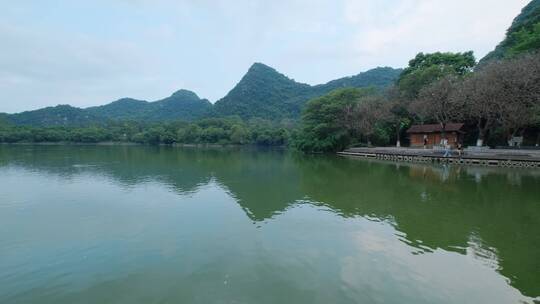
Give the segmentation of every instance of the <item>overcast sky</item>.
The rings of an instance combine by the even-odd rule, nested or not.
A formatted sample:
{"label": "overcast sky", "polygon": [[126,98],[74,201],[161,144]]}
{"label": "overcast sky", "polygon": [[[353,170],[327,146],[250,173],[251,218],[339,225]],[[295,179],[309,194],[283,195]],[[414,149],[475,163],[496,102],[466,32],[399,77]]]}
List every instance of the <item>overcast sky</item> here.
{"label": "overcast sky", "polygon": [[298,81],[311,84],[323,83],[336,78],[352,75],[379,66],[404,67],[417,52],[473,50],[479,59],[503,39],[506,28],[529,0],[276,0],[269,1],[211,0],[160,1],[144,0],[43,1],[0,0],[0,112],[16,112],[60,104],[69,104],[80,107],[104,104],[123,97],[130,97],[152,101],[165,97],[182,88],[191,90],[213,102],[226,94],[239,80],[253,62],[262,62]]}

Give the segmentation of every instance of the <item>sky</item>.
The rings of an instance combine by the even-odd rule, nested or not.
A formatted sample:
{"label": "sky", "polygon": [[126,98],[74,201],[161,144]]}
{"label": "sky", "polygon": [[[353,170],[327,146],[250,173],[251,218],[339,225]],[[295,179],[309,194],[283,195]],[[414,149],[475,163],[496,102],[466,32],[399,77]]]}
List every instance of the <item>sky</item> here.
{"label": "sky", "polygon": [[129,97],[151,101],[167,97],[179,89],[189,89],[214,102],[228,93],[254,62],[261,62],[300,82],[311,84],[324,83],[333,79],[357,74],[378,66],[404,67],[419,52],[451,51],[458,52],[473,50],[478,59],[494,48],[504,37],[505,31],[529,0],[249,0],[130,0],[58,1],[0,0],[0,112],[12,113],[60,104],[84,107],[105,104],[123,97]]}

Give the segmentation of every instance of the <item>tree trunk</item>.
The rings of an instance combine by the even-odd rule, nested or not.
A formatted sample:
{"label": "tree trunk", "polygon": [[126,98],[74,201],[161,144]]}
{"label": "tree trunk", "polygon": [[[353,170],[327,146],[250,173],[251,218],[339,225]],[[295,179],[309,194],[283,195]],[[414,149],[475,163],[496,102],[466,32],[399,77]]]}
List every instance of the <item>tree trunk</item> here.
{"label": "tree trunk", "polygon": [[507,141],[508,146],[513,146],[512,140],[514,136],[514,132],[508,131],[506,131],[506,135]]}
{"label": "tree trunk", "polygon": [[396,143],[396,147],[401,147],[400,139],[401,123],[398,123],[397,127],[396,128],[396,139],[397,137]]}
{"label": "tree trunk", "polygon": [[441,145],[444,141],[445,143],[446,135],[446,130],[445,132],[446,123],[440,123],[441,127],[442,127],[441,136],[441,142],[442,140]]}
{"label": "tree trunk", "polygon": [[486,134],[485,135],[485,130],[481,128],[480,130],[479,128],[479,133],[476,146],[478,147],[482,147],[484,145]]}
{"label": "tree trunk", "polygon": [[476,146],[478,147],[482,147],[484,142],[484,139],[478,138],[477,141]]}
{"label": "tree trunk", "polygon": [[477,124],[478,132],[478,137],[476,145],[478,147],[482,147],[484,143],[486,138],[486,134],[487,130],[486,131],[487,122],[483,127],[482,124],[482,119],[479,119]]}

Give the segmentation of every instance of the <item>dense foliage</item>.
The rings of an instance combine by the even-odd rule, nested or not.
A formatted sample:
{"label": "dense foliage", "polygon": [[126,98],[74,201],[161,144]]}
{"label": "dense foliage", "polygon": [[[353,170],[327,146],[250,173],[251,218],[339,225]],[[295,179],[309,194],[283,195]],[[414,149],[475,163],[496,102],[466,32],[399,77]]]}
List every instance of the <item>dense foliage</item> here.
{"label": "dense foliage", "polygon": [[409,66],[404,70],[396,81],[396,86],[385,91],[360,89],[346,89],[336,90],[324,96],[312,100],[307,104],[302,117],[302,128],[294,143],[299,150],[310,152],[324,152],[341,150],[352,144],[358,144],[362,141],[368,144],[388,145],[391,141],[395,141],[396,145],[401,145],[401,137],[408,126],[416,119],[433,120],[434,116],[421,117],[412,113],[409,108],[411,101],[417,99],[424,88],[446,77],[463,77],[471,73],[476,62],[472,52],[458,53],[438,53],[429,54],[420,53],[409,62]]}
{"label": "dense foliage", "polygon": [[400,145],[404,130],[413,123],[421,124],[432,123],[440,124],[443,130],[447,124],[454,122],[465,122],[469,133],[467,144],[480,144],[503,145],[513,137],[527,135],[525,143],[532,144],[540,138],[540,54],[528,54],[505,60],[492,62],[473,72],[474,58],[471,53],[455,54],[446,53],[420,54],[410,62],[410,66],[404,71],[400,79],[414,78],[435,66],[438,71],[446,71],[424,83],[415,81],[415,94],[411,94],[411,88],[398,81],[396,86],[382,93],[376,90],[356,89],[352,88],[337,90],[308,102],[302,118],[301,130],[293,140],[295,147],[305,152],[326,152],[342,150],[352,145],[365,144],[387,145],[394,141]]}
{"label": "dense foliage", "polygon": [[110,119],[121,120],[133,120],[151,122],[180,120],[191,121],[199,119],[207,116],[211,109],[212,105],[208,100],[199,98],[195,93],[187,90],[179,90],[167,98],[153,102],[148,102],[126,98],[103,106],[87,108],[87,111],[96,115]]}
{"label": "dense foliage", "polygon": [[351,77],[347,77],[331,81],[325,84],[313,86],[296,82],[279,73],[272,68],[260,63],[255,63],[239,83],[222,99],[217,101],[215,105],[215,114],[219,116],[226,115],[238,115],[245,119],[256,117],[273,120],[290,119],[298,119],[307,101],[313,98],[321,96],[339,88],[350,87],[369,87],[384,88],[392,84],[399,75],[401,70],[389,68],[377,68]]}
{"label": "dense foliage", "polygon": [[147,124],[135,122],[116,122],[105,125],[86,127],[36,127],[26,126],[0,125],[0,142],[9,143],[73,142],[78,143],[121,142],[129,142],[149,144],[218,144],[222,145],[231,144],[250,144],[272,146],[281,146],[287,144],[291,130],[291,126],[278,125],[268,121],[260,120],[253,120],[245,122],[238,118],[217,118],[203,119],[193,123],[182,122],[156,123]]}
{"label": "dense foliage", "polygon": [[6,120],[13,124],[35,126],[72,126],[77,127],[104,122],[103,118],[91,114],[82,109],[70,106],[71,105],[58,105],[58,106],[42,108],[37,110],[8,115],[6,115]]}
{"label": "dense foliage", "polygon": [[153,102],[124,98],[106,105],[82,109],[66,105],[62,105],[51,107],[9,115],[5,118],[14,124],[19,125],[42,126],[69,126],[80,127],[94,125],[103,124],[111,120],[121,121],[134,120],[145,122],[172,121],[177,120],[193,121],[205,117],[210,113],[212,105],[208,100],[200,99],[195,93],[185,90],[181,90],[168,97],[158,101]]}
{"label": "dense foliage", "polygon": [[533,130],[539,127],[540,121],[540,53],[522,55],[503,60],[488,62],[458,84],[451,93],[450,97],[462,105],[456,110],[453,118],[465,118],[471,125],[475,126],[479,145],[497,136],[502,139],[502,143],[515,136],[523,136],[527,130]]}
{"label": "dense foliage", "polygon": [[527,52],[540,50],[540,0],[534,0],[524,7],[522,11],[514,20],[512,24],[507,31],[505,39],[491,52],[483,58],[480,62],[482,65],[493,59],[498,59],[515,56]]}
{"label": "dense foliage", "polygon": [[532,50],[540,50],[540,22],[539,22],[535,24],[529,29],[527,28],[522,28],[522,29],[512,34],[512,37],[514,41],[513,45],[508,50],[509,55],[513,56]]}
{"label": "dense foliage", "polygon": [[444,53],[438,52],[430,54],[419,53],[414,59],[410,60],[409,65],[400,76],[397,83],[400,91],[404,97],[412,99],[417,97],[421,89],[426,86],[448,75],[463,76],[471,72],[476,63],[476,61],[472,51],[463,53]]}
{"label": "dense foliage", "polygon": [[[346,89],[338,89],[324,96],[309,101],[303,114],[301,130],[294,139],[294,146],[301,151],[310,152],[328,152],[341,150],[358,141],[361,134],[355,131],[362,129],[363,124],[374,128],[378,127],[376,121],[367,121],[372,116],[362,119],[352,114],[356,109],[360,109],[360,115],[364,103],[369,105],[370,101],[370,97],[376,96],[376,90],[372,89],[344,88]],[[373,135],[366,132],[362,132],[366,135]],[[359,123],[358,127],[355,123]]]}
{"label": "dense foliage", "polygon": [[293,117],[298,112],[299,102],[291,102],[295,98],[304,95],[309,94],[310,86],[306,84],[298,83],[282,74],[272,68],[260,63],[254,63],[237,85],[224,97],[215,103],[215,113],[218,115],[238,115],[243,118],[260,117],[274,120],[287,117]]}

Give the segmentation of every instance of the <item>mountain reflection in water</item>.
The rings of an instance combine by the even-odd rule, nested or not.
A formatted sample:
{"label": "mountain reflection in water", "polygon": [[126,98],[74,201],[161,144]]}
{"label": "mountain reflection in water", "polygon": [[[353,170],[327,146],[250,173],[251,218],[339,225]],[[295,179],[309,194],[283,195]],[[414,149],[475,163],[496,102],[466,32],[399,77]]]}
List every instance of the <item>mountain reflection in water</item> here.
{"label": "mountain reflection in water", "polygon": [[[304,156],[277,150],[239,149],[199,149],[162,147],[80,146],[0,146],[0,172],[11,173],[23,171],[68,183],[85,175],[97,180],[111,180],[115,186],[128,192],[155,185],[168,188],[174,197],[191,197],[205,193],[214,201],[214,191],[223,191],[231,197],[255,226],[264,229],[281,217],[288,216],[295,218],[297,213],[304,212],[316,220],[328,213],[342,220],[352,220],[360,227],[370,227],[350,233],[349,246],[343,251],[351,251],[341,262],[344,266],[339,276],[346,286],[356,286],[366,282],[358,278],[357,274],[375,267],[381,252],[391,256],[407,267],[415,267],[418,255],[441,256],[450,266],[443,266],[434,259],[426,259],[423,265],[417,265],[417,276],[428,277],[435,271],[453,273],[451,265],[459,255],[468,257],[497,272],[528,301],[540,295],[540,176],[539,171],[382,162],[340,158],[332,156]],[[311,229],[317,226],[298,221],[294,227],[274,227],[285,235],[288,229]],[[6,210],[16,204],[0,194],[0,209]],[[197,212],[208,212],[208,218],[219,219],[219,214],[209,215],[213,212],[209,206]],[[14,265],[0,261],[0,270],[7,270]],[[342,246],[329,241],[325,246]],[[175,256],[175,249],[170,247],[170,256]],[[374,284],[384,278],[373,277]],[[354,255],[359,249],[367,254]],[[0,282],[6,281],[8,277],[0,276]],[[235,220],[234,210],[227,209]],[[4,297],[0,286],[0,300]],[[277,240],[284,241],[282,234]],[[163,221],[156,215],[156,221]],[[353,298],[359,295],[346,295]]]}

